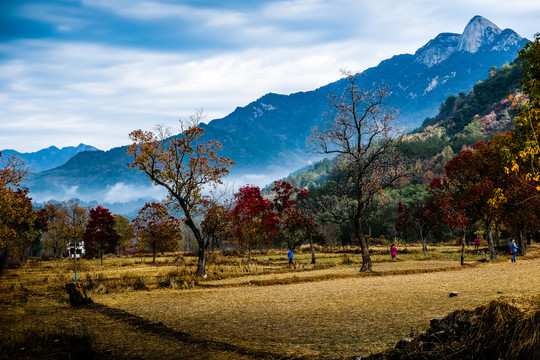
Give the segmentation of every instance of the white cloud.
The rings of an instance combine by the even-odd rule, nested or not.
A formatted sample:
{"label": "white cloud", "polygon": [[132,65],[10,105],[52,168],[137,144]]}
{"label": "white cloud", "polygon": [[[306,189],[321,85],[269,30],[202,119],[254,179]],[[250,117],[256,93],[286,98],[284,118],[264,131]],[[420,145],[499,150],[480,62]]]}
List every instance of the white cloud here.
{"label": "white cloud", "polygon": [[120,182],[111,187],[107,188],[101,200],[107,203],[126,203],[141,199],[150,199],[160,201],[166,197],[166,192],[163,188],[150,185],[151,186],[133,186]]}
{"label": "white cloud", "polygon": [[53,192],[40,192],[34,193],[30,190],[30,196],[36,203],[43,203],[51,200],[66,201],[75,198],[88,202],[94,201],[111,204],[116,203],[126,203],[135,202],[139,200],[148,201],[162,201],[166,196],[166,192],[163,188],[150,185],[142,186],[127,185],[124,183],[120,182],[112,186],[109,186],[101,191],[95,191],[89,192],[81,191],[78,186],[60,186]]}
{"label": "white cloud", "polygon": [[[138,34],[123,34],[111,24],[88,15],[103,12],[128,20],[143,31],[148,23],[164,23],[164,28],[155,31],[179,32],[178,45],[155,49],[145,44],[129,47],[117,45],[106,36],[102,40],[67,42],[62,37],[37,40],[14,40],[0,44],[0,53],[7,55],[0,60],[0,148],[14,148],[20,151],[35,151],[51,145],[68,146],[82,142],[104,149],[127,144],[129,132],[137,128],[150,129],[159,122],[176,128],[178,118],[190,116],[196,109],[204,108],[208,120],[225,116],[237,106],[243,106],[269,92],[288,94],[293,92],[311,90],[338,79],[341,68],[360,71],[396,54],[414,51],[441,32],[461,32],[469,19],[478,14],[485,16],[502,28],[509,27],[530,38],[537,31],[540,3],[522,0],[510,5],[506,2],[478,0],[439,3],[425,0],[397,2],[386,0],[369,3],[346,0],[303,0],[265,1],[234,6],[219,2],[219,7],[193,2],[127,1],[85,0],[82,7],[68,7],[37,5],[24,7],[26,16],[48,22],[71,32],[97,24],[118,35],[134,37]],[[200,36],[200,42],[211,37],[210,43],[203,43],[197,51],[182,47],[192,34]],[[155,41],[159,43],[161,33],[155,32]]]}
{"label": "white cloud", "polygon": [[[340,68],[345,67],[357,69],[376,64],[376,58],[370,63],[360,64],[360,56],[351,53],[351,44],[324,45],[309,49],[283,48],[276,51],[262,48],[236,53],[225,53],[197,60],[190,60],[188,55],[122,49],[92,44],[50,44],[57,52],[40,51],[49,47],[46,41],[38,44],[31,62],[21,60],[3,65],[0,80],[8,90],[0,94],[0,115],[9,121],[0,123],[0,141],[4,144],[15,141],[14,147],[26,141],[13,138],[26,129],[61,129],[54,139],[48,138],[41,144],[34,138],[28,150],[19,147],[20,151],[35,151],[40,146],[68,146],[84,138],[90,144],[103,149],[126,144],[127,134],[137,128],[151,129],[155,123],[164,123],[175,127],[179,117],[186,117],[198,108],[204,108],[208,120],[224,116],[238,106],[243,106],[268,92],[285,93],[314,89],[338,78]],[[359,61],[340,62],[337,53],[349,55]]]}

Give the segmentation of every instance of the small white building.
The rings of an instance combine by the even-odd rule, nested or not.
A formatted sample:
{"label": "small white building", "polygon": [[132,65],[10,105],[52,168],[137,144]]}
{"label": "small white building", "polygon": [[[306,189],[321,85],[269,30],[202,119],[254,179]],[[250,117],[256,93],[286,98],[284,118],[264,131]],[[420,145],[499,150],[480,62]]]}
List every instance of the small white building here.
{"label": "small white building", "polygon": [[[80,242],[77,242],[77,247],[76,251],[77,259],[82,258],[85,254],[84,244],[81,240]],[[69,243],[67,247],[68,255],[71,258],[73,258],[75,253],[74,249],[74,245],[72,241],[71,243]]]}

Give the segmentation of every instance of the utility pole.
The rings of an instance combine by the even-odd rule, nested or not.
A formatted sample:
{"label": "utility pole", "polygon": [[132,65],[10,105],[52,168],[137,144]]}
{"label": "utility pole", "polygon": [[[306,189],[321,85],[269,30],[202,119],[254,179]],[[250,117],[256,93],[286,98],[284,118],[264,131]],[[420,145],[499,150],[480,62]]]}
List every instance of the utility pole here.
{"label": "utility pole", "polygon": [[73,249],[74,263],[74,270],[75,282],[77,282],[77,241],[75,237],[73,240],[73,245],[74,245]]}

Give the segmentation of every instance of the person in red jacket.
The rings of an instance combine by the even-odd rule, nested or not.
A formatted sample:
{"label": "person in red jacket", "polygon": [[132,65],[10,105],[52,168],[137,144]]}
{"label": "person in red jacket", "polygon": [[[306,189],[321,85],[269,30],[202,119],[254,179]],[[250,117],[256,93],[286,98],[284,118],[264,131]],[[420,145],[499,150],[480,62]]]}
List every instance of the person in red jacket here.
{"label": "person in red jacket", "polygon": [[392,260],[396,260],[395,259],[397,255],[397,247],[396,249],[395,244],[392,244],[390,248]]}

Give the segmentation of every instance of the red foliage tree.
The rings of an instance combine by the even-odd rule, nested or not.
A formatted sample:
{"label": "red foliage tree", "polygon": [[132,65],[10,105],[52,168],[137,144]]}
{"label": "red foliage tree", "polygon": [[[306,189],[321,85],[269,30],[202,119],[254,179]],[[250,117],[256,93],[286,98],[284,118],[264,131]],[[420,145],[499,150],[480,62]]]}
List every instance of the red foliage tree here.
{"label": "red foliage tree", "polygon": [[300,204],[309,194],[308,190],[294,187],[288,182],[284,180],[279,180],[274,182],[274,186],[272,189],[275,193],[272,204],[279,217],[279,233],[278,237],[287,244],[288,249],[292,249],[300,245],[306,238],[310,244],[312,255],[312,263],[315,263],[314,240],[315,238],[319,239],[323,237],[321,233],[317,230],[318,226],[313,218],[300,209]]}
{"label": "red foliage tree", "polygon": [[272,201],[275,209],[280,214],[292,208],[296,208],[299,203],[307,197],[309,193],[306,189],[302,189],[294,187],[288,182],[284,180],[278,180],[274,182],[274,186],[272,189],[276,194]]}
{"label": "red foliage tree", "polygon": [[220,205],[215,202],[213,202],[206,207],[203,220],[201,222],[201,228],[203,236],[209,240],[210,248],[212,252],[221,245],[224,240],[230,237],[230,204]]}
{"label": "red foliage tree", "polygon": [[182,237],[181,224],[179,220],[173,216],[169,215],[166,207],[159,203],[154,202],[146,204],[139,212],[137,216],[132,222],[141,248],[151,250],[153,254],[153,263],[156,263],[156,255],[158,251],[172,251],[177,248]]}
{"label": "red foliage tree", "polygon": [[496,258],[492,229],[494,225],[499,223],[504,215],[504,204],[508,201],[507,190],[519,183],[515,175],[507,173],[504,169],[505,156],[502,150],[507,144],[510,139],[508,134],[495,135],[489,142],[479,142],[471,149],[464,150],[446,164],[447,179],[453,192],[455,193],[453,206],[463,212],[472,221],[478,221],[482,223],[486,230],[489,250],[491,259]]}
{"label": "red foliage tree", "polygon": [[96,208],[90,210],[90,217],[83,235],[83,240],[87,256],[92,257],[99,251],[101,261],[101,265],[103,265],[103,253],[114,253],[120,238],[115,229],[115,224],[113,216],[108,209],[98,205]]}
{"label": "red foliage tree", "polygon": [[450,183],[446,177],[442,178],[435,178],[428,187],[428,191],[433,197],[433,202],[443,223],[447,225],[462,236],[461,265],[464,265],[464,251],[466,243],[466,239],[465,238],[467,227],[471,221],[467,216],[462,201],[461,194],[455,189],[451,187]]}
{"label": "red foliage tree", "polygon": [[414,199],[408,206],[401,202],[398,203],[398,216],[396,220],[395,227],[396,231],[403,233],[410,228],[414,229],[415,233],[421,238],[423,252],[425,258],[427,255],[427,247],[426,240],[430,233],[435,229],[436,225],[435,221],[437,218],[434,204],[431,199],[427,200],[423,203],[417,199]]}
{"label": "red foliage tree", "polygon": [[255,186],[248,185],[241,188],[234,195],[235,205],[230,213],[232,224],[232,232],[234,240],[239,244],[248,248],[248,266],[251,260],[251,250],[253,246],[271,243],[279,231],[279,221],[278,214],[272,210],[272,203],[267,199],[263,199],[260,188]]}

